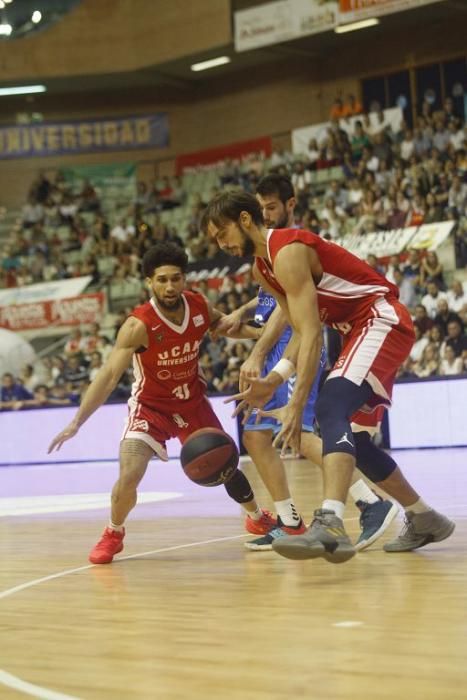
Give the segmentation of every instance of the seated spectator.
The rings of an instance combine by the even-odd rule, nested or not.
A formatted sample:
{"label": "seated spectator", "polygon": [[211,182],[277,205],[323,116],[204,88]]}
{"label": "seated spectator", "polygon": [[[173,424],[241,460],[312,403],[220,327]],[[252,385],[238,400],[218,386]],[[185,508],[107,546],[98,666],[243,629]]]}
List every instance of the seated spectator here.
{"label": "seated spectator", "polygon": [[388,264],[384,273],[385,277],[391,282],[395,285],[394,274],[395,270],[400,268],[400,262],[399,255],[395,254],[390,256]]}
{"label": "seated spectator", "polygon": [[111,238],[118,241],[125,242],[131,239],[135,234],[135,227],[131,222],[130,224],[125,216],[111,229],[110,234]]}
{"label": "seated spectator", "polygon": [[428,317],[427,310],[423,304],[416,304],[414,311],[414,324],[420,328],[422,335],[426,335],[430,331],[434,324],[433,320]]}
{"label": "seated spectator", "polygon": [[99,198],[96,191],[90,181],[86,179],[83,184],[83,187],[79,195],[80,200],[80,204],[79,208],[83,211],[89,211],[91,212],[100,210],[100,203]]}
{"label": "seated spectator", "polygon": [[77,355],[73,355],[68,358],[63,375],[63,377],[67,385],[69,391],[74,393],[81,394],[89,381],[89,376],[86,367],[82,365],[80,357]]}
{"label": "seated spectator", "polygon": [[400,145],[400,156],[407,164],[414,153],[415,147],[413,133],[410,129],[406,129],[403,135],[403,139]]}
{"label": "seated spectator", "polygon": [[462,284],[459,280],[454,280],[451,285],[451,289],[447,293],[448,302],[450,310],[459,313],[467,303],[467,296],[465,292],[464,288]]}
{"label": "seated spectator", "polygon": [[423,351],[420,361],[414,364],[413,368],[414,374],[420,378],[438,375],[440,362],[438,349],[435,346],[428,344]]}
{"label": "seated spectator", "polygon": [[428,281],[426,286],[427,292],[422,298],[422,303],[425,307],[427,311],[428,316],[433,320],[438,312],[438,303],[440,299],[448,299],[445,293],[440,291],[438,283],[432,280]]}
{"label": "seated spectator", "polygon": [[399,288],[399,292],[400,300],[407,308],[411,309],[415,307],[417,300],[417,296],[414,278],[403,275],[399,269],[395,269],[393,274],[396,286]]}
{"label": "seated spectator", "polygon": [[23,407],[25,401],[29,401],[33,399],[32,393],[28,391],[18,382],[14,378],[13,374],[7,372],[2,375],[2,385],[0,389],[0,408],[18,409]]}
{"label": "seated spectator", "polygon": [[443,359],[441,361],[440,370],[440,374],[444,376],[455,375],[462,374],[464,370],[464,365],[463,360],[461,356],[456,357],[454,348],[450,345],[446,345],[445,347]]}
{"label": "seated spectator", "polygon": [[438,325],[442,328],[443,333],[444,337],[447,333],[447,327],[450,321],[460,321],[459,315],[455,312],[450,310],[449,307],[447,298],[442,298],[438,300],[437,308],[437,312],[434,318],[434,323]]}
{"label": "seated spectator", "polygon": [[306,154],[308,162],[306,167],[311,170],[316,169],[316,163],[319,157],[320,151],[316,139],[310,139],[307,149]]}
{"label": "seated spectator", "polygon": [[38,373],[36,373],[33,366],[28,364],[24,366],[20,373],[19,380],[20,384],[31,394],[36,386],[40,383],[41,378]]}
{"label": "seated spectator", "polygon": [[459,214],[464,214],[467,204],[467,185],[461,181],[459,176],[455,175],[452,180],[452,183],[448,193],[448,207],[451,209],[456,209]]}
{"label": "seated spectator", "polygon": [[344,118],[360,114],[362,114],[363,110],[362,104],[360,102],[353,94],[348,94],[345,102],[342,108],[343,116]]}
{"label": "seated spectator", "polygon": [[433,344],[441,353],[441,348],[445,335],[444,330],[442,326],[438,324],[434,324],[428,333],[428,338],[431,344]]}
{"label": "seated spectator", "polygon": [[453,348],[456,357],[461,357],[467,350],[467,337],[463,330],[462,324],[461,320],[452,320],[448,323],[447,330],[447,335],[444,346],[449,346]]}
{"label": "seated spectator", "polygon": [[429,280],[431,282],[435,282],[443,292],[446,288],[444,281],[443,266],[438,259],[438,256],[434,250],[429,250],[422,260],[420,271],[420,284],[425,287]]}
{"label": "seated spectator", "polygon": [[337,119],[338,120],[344,117],[345,115],[343,102],[341,98],[336,98],[331,108],[330,113],[330,119],[333,120]]}
{"label": "seated spectator", "polygon": [[352,157],[354,161],[359,160],[362,155],[364,147],[370,146],[370,141],[368,135],[364,132],[362,123],[360,120],[356,120],[354,127],[354,131],[351,139],[351,143]]}
{"label": "seated spectator", "polygon": [[432,192],[428,192],[426,196],[426,208],[424,220],[425,225],[426,224],[439,222],[444,220],[443,208],[437,203],[435,196]]}
{"label": "seated spectator", "polygon": [[[411,201],[406,221],[406,226],[419,226],[423,224],[426,210],[426,206],[424,198],[420,193],[416,193]],[[423,262],[422,264],[422,271],[423,269]]]}
{"label": "seated spectator", "polygon": [[97,351],[93,351],[90,355],[90,363],[88,369],[89,377],[89,381],[92,382],[103,364],[102,361],[102,357],[101,353]]}
{"label": "seated spectator", "polygon": [[366,261],[369,266],[374,270],[380,274],[384,276],[385,274],[384,268],[383,266],[379,264],[377,256],[373,254],[369,254],[367,257]]}
{"label": "seated spectator", "polygon": [[402,270],[404,276],[412,278],[415,286],[418,287],[420,284],[421,269],[421,265],[420,254],[418,250],[413,248],[409,250],[408,258],[407,262],[403,265]]}
{"label": "seated spectator", "polygon": [[415,337],[415,341],[410,352],[410,359],[414,362],[420,362],[424,351],[427,346],[430,342],[429,338],[421,334],[420,328],[416,325],[414,325]]}
{"label": "seated spectator", "polygon": [[64,352],[67,357],[77,354],[81,353],[83,348],[82,344],[83,342],[81,330],[79,328],[75,328],[71,333],[64,347]]}
{"label": "seated spectator", "polygon": [[85,334],[81,342],[81,348],[84,355],[91,355],[97,348],[98,343],[101,329],[99,323],[93,323],[90,329]]}

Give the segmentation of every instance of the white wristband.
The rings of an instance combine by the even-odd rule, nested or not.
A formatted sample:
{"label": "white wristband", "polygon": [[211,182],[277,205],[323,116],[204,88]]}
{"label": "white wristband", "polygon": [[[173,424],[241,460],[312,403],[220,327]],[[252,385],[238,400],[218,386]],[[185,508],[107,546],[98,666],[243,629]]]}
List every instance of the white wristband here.
{"label": "white wristband", "polygon": [[295,365],[289,360],[283,358],[270,370],[275,372],[281,376],[284,382],[288,380],[292,376],[295,374],[296,370]]}

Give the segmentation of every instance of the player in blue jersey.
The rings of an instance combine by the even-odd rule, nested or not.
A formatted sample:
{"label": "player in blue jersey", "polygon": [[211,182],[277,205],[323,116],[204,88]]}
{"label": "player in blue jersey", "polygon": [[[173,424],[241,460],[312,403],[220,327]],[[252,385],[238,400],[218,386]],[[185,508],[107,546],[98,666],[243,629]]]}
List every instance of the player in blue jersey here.
{"label": "player in blue jersey", "polygon": [[[276,419],[270,416],[259,417],[254,412],[247,420],[244,426],[243,442],[274,502],[278,518],[278,526],[269,533],[245,544],[246,548],[255,550],[272,549],[273,540],[285,534],[302,534],[306,528],[290,494],[285,469],[280,455],[272,444],[273,436],[279,432],[281,426]],[[264,328],[249,357],[241,367],[240,380],[240,392],[247,388],[250,379],[267,375],[280,360],[291,336],[291,329],[273,297],[260,288],[258,296],[223,319],[222,324],[224,329],[232,331],[248,318],[254,317],[256,323]],[[261,205],[266,226],[273,228],[294,228],[295,193],[290,179],[285,175],[269,174],[261,180],[257,188],[257,197]],[[391,501],[382,501],[361,479],[351,486],[350,492],[361,512],[362,531],[356,545],[357,550],[368,546],[382,534],[399,510]],[[314,432],[315,410],[320,375],[326,364],[326,354],[323,346],[320,362],[320,369],[310,392],[303,416],[300,451],[303,456],[320,466],[322,449],[321,440]],[[271,410],[287,404],[293,390],[294,376],[280,386],[264,410]]]}

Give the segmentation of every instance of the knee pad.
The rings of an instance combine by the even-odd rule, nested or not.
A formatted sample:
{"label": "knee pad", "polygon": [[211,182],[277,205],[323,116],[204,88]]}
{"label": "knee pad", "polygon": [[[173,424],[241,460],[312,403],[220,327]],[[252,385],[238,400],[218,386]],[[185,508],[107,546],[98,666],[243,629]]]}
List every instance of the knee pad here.
{"label": "knee pad", "polygon": [[232,477],[224,486],[227,493],[235,502],[242,504],[253,500],[255,498],[249,482],[245,475],[239,470],[237,470]]}
{"label": "knee pad", "polygon": [[373,482],[376,483],[383,481],[389,477],[397,467],[396,462],[384,451],[373,443],[368,432],[359,432],[353,434],[356,448],[356,465],[365,476]]}
{"label": "knee pad", "polygon": [[316,405],[316,417],[320,427],[323,444],[323,456],[335,452],[342,452],[356,456],[355,445],[350,423],[350,416],[366,402],[372,393],[370,385],[364,381],[360,387],[344,377],[337,377],[326,381],[319,395]]}

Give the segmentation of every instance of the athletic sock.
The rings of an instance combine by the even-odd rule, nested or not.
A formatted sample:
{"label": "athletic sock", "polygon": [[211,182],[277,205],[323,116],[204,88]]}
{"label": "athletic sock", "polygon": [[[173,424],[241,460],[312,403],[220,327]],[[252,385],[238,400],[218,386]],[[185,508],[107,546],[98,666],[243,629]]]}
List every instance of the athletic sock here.
{"label": "athletic sock", "polygon": [[274,503],[277,515],[279,515],[281,520],[284,525],[291,527],[295,526],[299,526],[301,522],[301,518],[291,498],[275,502]]}
{"label": "athletic sock", "polygon": [[420,497],[415,503],[409,506],[404,507],[405,511],[408,512],[414,512],[412,513],[418,514],[426,512],[430,510],[432,510],[432,508],[425,503]]}
{"label": "athletic sock", "polygon": [[349,492],[351,496],[355,502],[360,501],[367,503],[374,503],[378,502],[379,498],[368,486],[362,479],[360,479],[350,487]]}
{"label": "athletic sock", "polygon": [[324,510],[330,510],[334,512],[338,518],[343,519],[345,504],[339,501],[330,499],[326,499],[323,501],[322,508]]}
{"label": "athletic sock", "polygon": [[259,521],[263,515],[263,511],[257,505],[255,511],[249,511],[243,506],[246,513],[248,517],[255,521]]}
{"label": "athletic sock", "polygon": [[124,523],[120,524],[122,525],[117,525],[110,521],[108,527],[113,530],[117,532],[122,533],[124,530]]}

